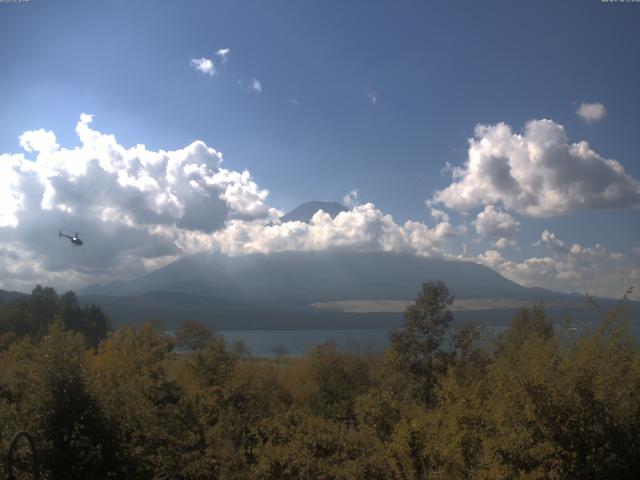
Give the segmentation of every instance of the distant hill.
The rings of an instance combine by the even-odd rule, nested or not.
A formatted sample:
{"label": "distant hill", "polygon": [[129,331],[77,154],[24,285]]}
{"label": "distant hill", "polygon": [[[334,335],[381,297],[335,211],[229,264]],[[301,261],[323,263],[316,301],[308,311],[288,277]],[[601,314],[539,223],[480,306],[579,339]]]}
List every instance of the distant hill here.
{"label": "distant hill", "polygon": [[299,221],[309,223],[314,214],[318,211],[321,210],[328,214],[333,218],[341,212],[349,210],[344,206],[336,202],[332,202],[311,201],[302,204],[280,218],[281,222],[294,221]]}
{"label": "distant hill", "polygon": [[1,290],[0,288],[0,303],[4,303],[9,302],[16,299],[22,298],[27,296],[27,294],[21,293],[20,292]]}

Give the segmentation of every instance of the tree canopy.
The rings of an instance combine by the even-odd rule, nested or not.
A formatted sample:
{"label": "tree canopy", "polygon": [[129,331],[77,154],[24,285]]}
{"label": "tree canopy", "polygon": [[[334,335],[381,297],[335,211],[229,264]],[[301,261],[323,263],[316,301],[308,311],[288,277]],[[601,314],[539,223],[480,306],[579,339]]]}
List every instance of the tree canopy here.
{"label": "tree canopy", "polygon": [[37,287],[30,298],[6,305],[0,310],[5,343],[0,352],[0,453],[5,453],[12,432],[23,428],[35,434],[45,479],[183,479],[262,480],[375,479],[384,480],[451,479],[573,479],[596,478],[636,479],[640,471],[640,349],[616,311],[604,314],[601,324],[579,337],[568,335],[571,326],[552,323],[541,304],[519,309],[507,330],[494,338],[472,324],[456,325],[450,307],[452,299],[444,283],[424,283],[414,303],[406,309],[404,326],[391,336],[389,347],[381,354],[370,352],[354,354],[330,342],[313,347],[304,357],[282,357],[279,362],[247,357],[244,348],[230,347],[222,337],[201,324],[186,323],[176,336],[167,335],[152,324],[118,329],[100,337],[106,323],[98,307],[82,307],[73,294],[57,295],[52,289]]}

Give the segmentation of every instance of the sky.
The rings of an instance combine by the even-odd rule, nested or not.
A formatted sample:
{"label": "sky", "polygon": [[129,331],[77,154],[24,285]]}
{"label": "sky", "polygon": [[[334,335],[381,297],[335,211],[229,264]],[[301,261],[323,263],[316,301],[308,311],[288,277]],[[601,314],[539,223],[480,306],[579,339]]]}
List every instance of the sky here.
{"label": "sky", "polygon": [[[64,289],[139,276],[185,255],[208,250],[234,255],[284,250],[339,249],[396,251],[483,263],[520,284],[618,297],[640,281],[640,92],[640,2],[385,1],[80,1],[24,0],[0,4],[0,288],[28,291],[38,282]],[[310,224],[278,223],[279,215],[309,200],[340,201],[352,209],[333,219],[319,212]],[[58,238],[58,230],[80,231],[86,245],[77,249]]]}

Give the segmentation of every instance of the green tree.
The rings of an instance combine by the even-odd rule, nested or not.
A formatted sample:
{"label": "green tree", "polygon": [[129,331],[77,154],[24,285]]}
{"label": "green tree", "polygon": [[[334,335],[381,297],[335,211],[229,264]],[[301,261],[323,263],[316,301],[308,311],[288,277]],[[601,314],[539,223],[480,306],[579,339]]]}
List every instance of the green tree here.
{"label": "green tree", "polygon": [[25,429],[33,433],[38,444],[39,460],[45,478],[91,479],[118,478],[119,474],[117,458],[118,445],[98,399],[90,389],[88,371],[85,358],[85,342],[81,335],[64,330],[61,322],[56,322],[49,330],[49,334],[36,344],[27,339],[16,343],[6,355],[0,390],[0,403],[10,401],[13,407],[5,421],[10,427],[10,433],[19,429]]}
{"label": "green tree", "polygon": [[378,480],[393,479],[385,461],[384,447],[373,436],[354,428],[345,428],[341,423],[337,423],[325,418],[310,415],[308,411],[299,408],[295,408],[271,418],[261,427],[261,434],[267,440],[259,445],[256,464],[252,468],[250,478],[262,480],[317,480],[321,479],[350,480]]}
{"label": "green tree", "polygon": [[554,332],[552,321],[546,317],[544,310],[544,304],[541,302],[531,308],[524,306],[519,308],[512,320],[508,329],[499,338],[496,346],[498,353],[503,353],[510,348],[516,348],[521,345],[532,336],[536,336],[548,341],[553,336]]}
{"label": "green tree", "polygon": [[200,344],[188,360],[187,368],[199,384],[206,388],[217,386],[222,387],[227,381],[230,376],[237,361],[236,355],[230,351],[224,339],[224,338],[209,331],[210,335],[206,343]]}
{"label": "green tree", "polygon": [[355,424],[356,418],[355,404],[357,396],[365,392],[369,386],[369,366],[365,358],[340,351],[334,342],[326,342],[315,347],[306,360],[304,367],[300,372],[303,382],[302,399],[312,413],[349,425]]}
{"label": "green tree", "polygon": [[93,387],[99,396],[110,421],[116,427],[119,440],[122,446],[121,462],[127,467],[127,478],[170,478],[175,479],[210,478],[213,467],[212,457],[206,453],[206,445],[197,415],[182,386],[168,374],[169,367],[175,360],[172,354],[173,345],[170,339],[156,330],[151,324],[136,329],[129,327],[122,328],[110,335],[101,345],[93,363]]}
{"label": "green tree", "polygon": [[77,332],[82,333],[90,346],[97,347],[100,341],[106,338],[107,334],[110,330],[110,322],[99,307],[94,304],[84,307],[80,306],[78,299],[74,292],[68,291],[59,297],[58,305],[58,313],[66,329]]}
{"label": "green tree", "polygon": [[89,306],[81,306],[74,292],[70,291],[58,296],[54,289],[38,285],[33,290],[31,295],[25,298],[14,301],[0,307],[0,348],[8,346],[13,340],[27,336],[34,340],[38,340],[45,336],[48,330],[56,318],[60,319],[66,330],[82,333],[87,345],[95,348],[111,329],[109,320],[99,307],[93,304]]}
{"label": "green tree", "polygon": [[243,480],[249,478],[251,469],[256,463],[260,454],[260,447],[266,439],[262,426],[270,419],[291,407],[291,396],[283,387],[277,376],[276,367],[261,367],[247,362],[237,363],[225,385],[210,391],[209,395],[214,395],[215,401],[208,418],[207,433],[207,442],[215,453],[219,468],[218,473],[220,478],[231,480]]}
{"label": "green tree", "polygon": [[214,336],[213,332],[208,327],[201,323],[193,320],[186,320],[175,333],[175,341],[177,345],[188,349],[193,352],[200,350],[207,346]]}
{"label": "green tree", "polygon": [[404,314],[405,320],[403,329],[397,332],[392,333],[390,340],[390,349],[388,360],[396,371],[408,376],[413,398],[428,407],[434,407],[437,396],[436,392],[439,381],[446,371],[448,357],[442,348],[448,328],[453,320],[453,316],[449,308],[453,301],[445,284],[440,281],[430,281],[422,285],[422,290],[413,304],[408,307]]}

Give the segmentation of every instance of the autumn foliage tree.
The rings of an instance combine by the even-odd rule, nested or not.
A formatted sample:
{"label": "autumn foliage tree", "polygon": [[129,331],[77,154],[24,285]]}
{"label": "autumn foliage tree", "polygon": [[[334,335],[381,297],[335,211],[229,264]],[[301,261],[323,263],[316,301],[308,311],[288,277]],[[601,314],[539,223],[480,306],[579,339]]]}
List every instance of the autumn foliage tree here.
{"label": "autumn foliage tree", "polygon": [[45,478],[128,479],[311,480],[533,479],[638,478],[640,471],[640,349],[621,318],[622,307],[607,313],[591,332],[576,318],[572,323],[586,330],[578,337],[567,326],[556,328],[541,303],[517,310],[509,327],[495,338],[470,323],[457,325],[450,310],[452,298],[443,282],[427,282],[405,314],[404,327],[392,335],[389,347],[381,354],[369,352],[356,354],[330,342],[314,347],[303,357],[292,357],[283,362],[237,355],[222,337],[201,324],[187,321],[174,337],[149,324],[118,329],[99,342],[97,349],[86,338],[91,310],[77,305],[75,297],[39,287],[30,300],[2,307],[2,326],[11,325],[14,336],[0,352],[0,453],[5,453],[11,434],[19,428],[33,432],[38,441]]}

